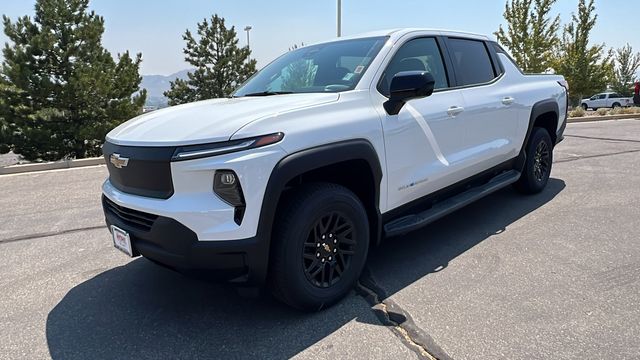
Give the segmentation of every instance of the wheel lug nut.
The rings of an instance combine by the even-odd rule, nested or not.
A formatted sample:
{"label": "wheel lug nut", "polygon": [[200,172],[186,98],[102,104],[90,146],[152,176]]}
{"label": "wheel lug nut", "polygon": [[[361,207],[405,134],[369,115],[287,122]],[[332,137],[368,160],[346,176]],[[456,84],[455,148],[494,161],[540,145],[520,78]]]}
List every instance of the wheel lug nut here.
{"label": "wheel lug nut", "polygon": [[325,258],[322,258],[321,261],[323,264],[325,262]]}
{"label": "wheel lug nut", "polygon": [[325,235],[321,235],[323,236],[320,238],[325,239]]}
{"label": "wheel lug nut", "polygon": [[331,261],[332,259],[331,255],[330,257],[329,255],[328,260]]}
{"label": "wheel lug nut", "polygon": [[317,258],[319,258],[321,254],[318,252],[316,255]]}
{"label": "wheel lug nut", "polygon": [[337,239],[334,239],[333,243],[336,244],[337,244]]}
{"label": "wheel lug nut", "polygon": [[320,247],[320,243],[317,243],[316,246],[317,247],[319,248]]}
{"label": "wheel lug nut", "polygon": [[337,249],[334,248],[333,251],[335,254],[337,251]]}
{"label": "wheel lug nut", "polygon": [[333,236],[333,234],[329,234],[329,237],[332,238]]}

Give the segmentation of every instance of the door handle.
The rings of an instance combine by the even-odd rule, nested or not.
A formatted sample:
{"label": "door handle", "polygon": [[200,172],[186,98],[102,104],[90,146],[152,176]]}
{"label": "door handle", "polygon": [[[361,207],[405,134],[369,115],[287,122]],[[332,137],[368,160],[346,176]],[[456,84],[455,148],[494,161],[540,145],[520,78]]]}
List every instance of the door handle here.
{"label": "door handle", "polygon": [[502,104],[507,105],[511,105],[514,101],[515,99],[513,97],[507,96],[502,99]]}
{"label": "door handle", "polygon": [[447,111],[448,115],[452,117],[453,117],[463,112],[464,110],[464,108],[459,106],[451,106]]}

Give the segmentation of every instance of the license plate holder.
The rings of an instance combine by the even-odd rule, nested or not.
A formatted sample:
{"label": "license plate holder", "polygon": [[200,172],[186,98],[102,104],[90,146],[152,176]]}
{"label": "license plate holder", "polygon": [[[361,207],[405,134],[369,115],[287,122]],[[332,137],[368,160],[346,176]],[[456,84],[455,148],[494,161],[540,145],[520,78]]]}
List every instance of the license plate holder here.
{"label": "license plate holder", "polygon": [[129,233],[117,227],[112,225],[111,227],[112,231],[112,235],[114,247],[121,251],[130,257],[133,257],[133,254],[130,237]]}

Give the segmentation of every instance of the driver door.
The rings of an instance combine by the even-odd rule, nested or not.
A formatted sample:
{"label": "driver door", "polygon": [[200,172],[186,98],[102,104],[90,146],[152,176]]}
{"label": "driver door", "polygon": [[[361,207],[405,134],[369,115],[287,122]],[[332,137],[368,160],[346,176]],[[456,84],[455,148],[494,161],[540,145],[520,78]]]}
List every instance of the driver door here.
{"label": "driver door", "polygon": [[429,71],[435,79],[435,90],[431,96],[407,101],[397,115],[384,114],[382,125],[384,133],[388,181],[388,208],[392,209],[415,199],[426,195],[457,181],[461,175],[459,169],[462,162],[458,155],[466,142],[465,128],[459,115],[463,108],[463,98],[459,91],[449,90],[449,80],[440,47],[435,37],[422,37],[409,40],[400,47],[388,65],[378,84],[378,91],[385,96],[389,96],[389,86],[394,75],[403,71]]}

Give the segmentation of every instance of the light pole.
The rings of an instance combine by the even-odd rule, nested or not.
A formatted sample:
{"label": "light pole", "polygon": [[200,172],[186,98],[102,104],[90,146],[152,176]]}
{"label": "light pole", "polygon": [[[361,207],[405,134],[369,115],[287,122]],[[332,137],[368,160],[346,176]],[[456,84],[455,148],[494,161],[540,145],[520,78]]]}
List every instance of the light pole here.
{"label": "light pole", "polygon": [[[249,33],[252,28],[251,26],[247,26],[243,29],[246,31],[247,35],[247,46],[249,49],[250,51],[250,38]],[[250,54],[248,57],[248,61],[250,61]]]}
{"label": "light pole", "polygon": [[341,0],[337,0],[337,37],[340,37],[341,35]]}

